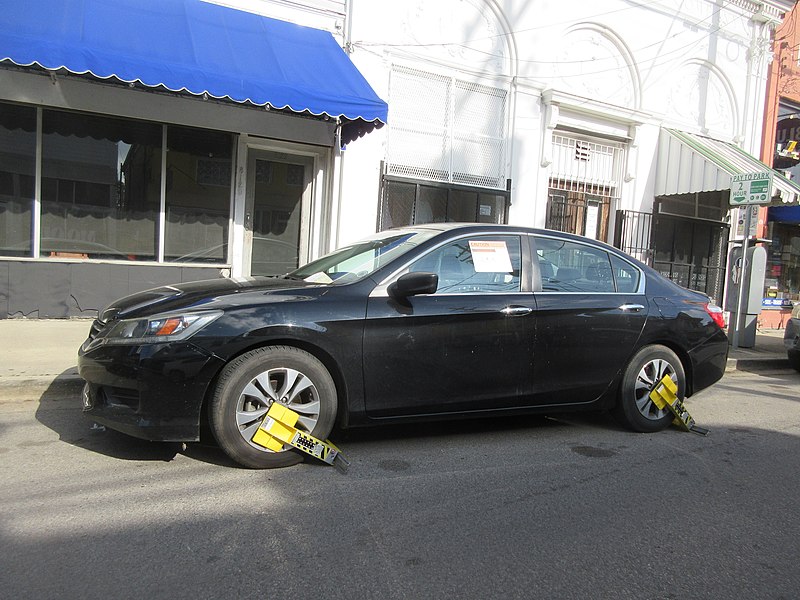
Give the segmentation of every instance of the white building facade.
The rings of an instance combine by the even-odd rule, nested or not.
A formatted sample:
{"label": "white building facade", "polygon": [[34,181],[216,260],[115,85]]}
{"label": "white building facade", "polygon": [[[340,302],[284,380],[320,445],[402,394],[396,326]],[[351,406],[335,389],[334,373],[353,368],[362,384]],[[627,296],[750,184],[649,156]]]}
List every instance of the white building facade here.
{"label": "white building facade", "polygon": [[[729,212],[730,173],[761,168],[750,155],[759,155],[771,32],[794,2],[706,1],[548,1],[457,0],[388,2],[356,0],[349,5],[351,58],[389,105],[389,125],[345,151],[340,241],[358,237],[377,228],[434,220],[479,220],[560,229],[615,243],[687,287],[699,288],[721,302],[730,225],[738,216]],[[780,180],[783,200],[797,202],[797,187]]]}
{"label": "white building facade", "polygon": [[[45,250],[47,236],[34,229],[29,251],[0,257],[0,284],[8,278],[3,316],[92,314],[106,300],[169,280],[273,273],[307,261],[339,245],[388,227],[436,221],[498,222],[571,231],[618,245],[687,287],[699,288],[721,302],[728,240],[737,217],[728,207],[731,174],[764,167],[749,155],[759,155],[771,32],[795,2],[735,0],[560,0],[213,0],[213,4],[328,31],[378,96],[389,104],[387,124],[369,122],[344,144],[341,115],[289,115],[223,99],[213,103],[181,91],[156,94],[52,72],[49,79],[18,64],[0,63],[0,102],[12,103],[15,111],[35,106],[46,122],[51,108],[161,123],[163,139],[141,144],[153,152],[179,150],[170,146],[171,128],[205,128],[225,136],[199,153],[209,155],[195,165],[195,185],[218,192],[206,204],[224,205],[194,214],[175,197],[176,217],[168,213],[171,189],[178,184],[179,163],[163,165],[160,214],[155,208],[156,238],[139,257],[133,245],[124,259],[96,255],[76,246]],[[63,303],[45,310],[34,307],[43,285],[14,288],[32,264],[76,271],[69,292],[73,298],[87,265],[101,265],[113,280],[125,267],[127,282],[76,306]],[[795,203],[800,189],[778,178],[774,196]],[[39,124],[40,137],[63,126]],[[198,132],[182,130],[184,146]],[[197,243],[198,234],[210,232],[208,243]],[[46,269],[35,275],[44,281],[52,277]],[[7,125],[8,140],[20,133]],[[8,238],[7,247],[19,247],[19,240]],[[230,147],[212,156],[221,143]]]}

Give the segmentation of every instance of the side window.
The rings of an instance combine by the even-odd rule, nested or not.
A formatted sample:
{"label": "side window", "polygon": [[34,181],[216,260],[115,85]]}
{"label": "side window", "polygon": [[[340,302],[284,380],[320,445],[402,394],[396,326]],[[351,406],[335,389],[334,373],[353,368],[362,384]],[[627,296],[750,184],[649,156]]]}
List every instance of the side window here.
{"label": "side window", "polygon": [[535,240],[543,291],[610,293],[615,291],[615,286],[612,266],[609,254],[603,250],[587,245],[566,240],[536,236]]}
{"label": "side window", "polygon": [[424,256],[411,265],[410,272],[431,272],[438,274],[439,282],[436,294],[473,293],[504,293],[520,291],[520,238],[513,236],[494,236],[465,238],[452,242],[433,251]]}
{"label": "side window", "polygon": [[639,284],[641,275],[639,270],[634,267],[629,263],[616,256],[612,255],[611,259],[614,277],[616,283],[617,291],[628,293],[635,293],[639,288]]}

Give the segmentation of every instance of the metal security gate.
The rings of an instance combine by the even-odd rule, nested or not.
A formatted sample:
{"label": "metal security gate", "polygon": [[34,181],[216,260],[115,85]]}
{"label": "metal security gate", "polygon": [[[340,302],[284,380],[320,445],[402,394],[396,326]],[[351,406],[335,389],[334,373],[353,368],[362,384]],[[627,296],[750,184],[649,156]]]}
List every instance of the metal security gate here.
{"label": "metal security gate", "polygon": [[381,181],[381,188],[377,228],[381,231],[394,227],[435,222],[507,223],[509,206],[511,201],[511,181],[509,180],[505,191],[418,181],[412,179],[395,177],[384,175]]}
{"label": "metal security gate", "polygon": [[614,245],[649,265],[673,281],[684,287],[706,293],[718,305],[722,300],[726,267],[726,253],[729,230],[728,224],[710,220],[694,219],[670,215],[641,213],[630,211],[617,211]]}
{"label": "metal security gate", "polygon": [[613,245],[646,264],[653,266],[653,249],[651,245],[652,213],[618,210],[616,214],[614,240]]}

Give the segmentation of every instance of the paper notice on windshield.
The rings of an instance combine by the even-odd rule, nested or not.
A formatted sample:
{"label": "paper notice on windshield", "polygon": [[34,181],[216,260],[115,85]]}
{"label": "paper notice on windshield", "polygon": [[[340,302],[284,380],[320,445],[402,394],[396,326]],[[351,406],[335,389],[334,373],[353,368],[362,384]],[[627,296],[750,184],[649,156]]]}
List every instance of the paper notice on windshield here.
{"label": "paper notice on windshield", "polygon": [[506,242],[502,241],[484,241],[470,240],[469,244],[472,256],[475,272],[508,273],[512,273],[513,270]]}

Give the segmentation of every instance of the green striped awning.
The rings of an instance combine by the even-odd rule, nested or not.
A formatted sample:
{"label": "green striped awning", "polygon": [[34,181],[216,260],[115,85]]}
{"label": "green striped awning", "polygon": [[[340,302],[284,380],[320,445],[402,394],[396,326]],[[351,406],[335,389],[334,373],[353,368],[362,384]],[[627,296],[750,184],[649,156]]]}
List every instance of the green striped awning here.
{"label": "green striped awning", "polygon": [[655,186],[655,196],[711,191],[730,190],[732,176],[743,173],[773,171],[773,206],[800,202],[800,186],[746,152],[734,144],[674,129],[662,128],[659,142],[659,153]]}

